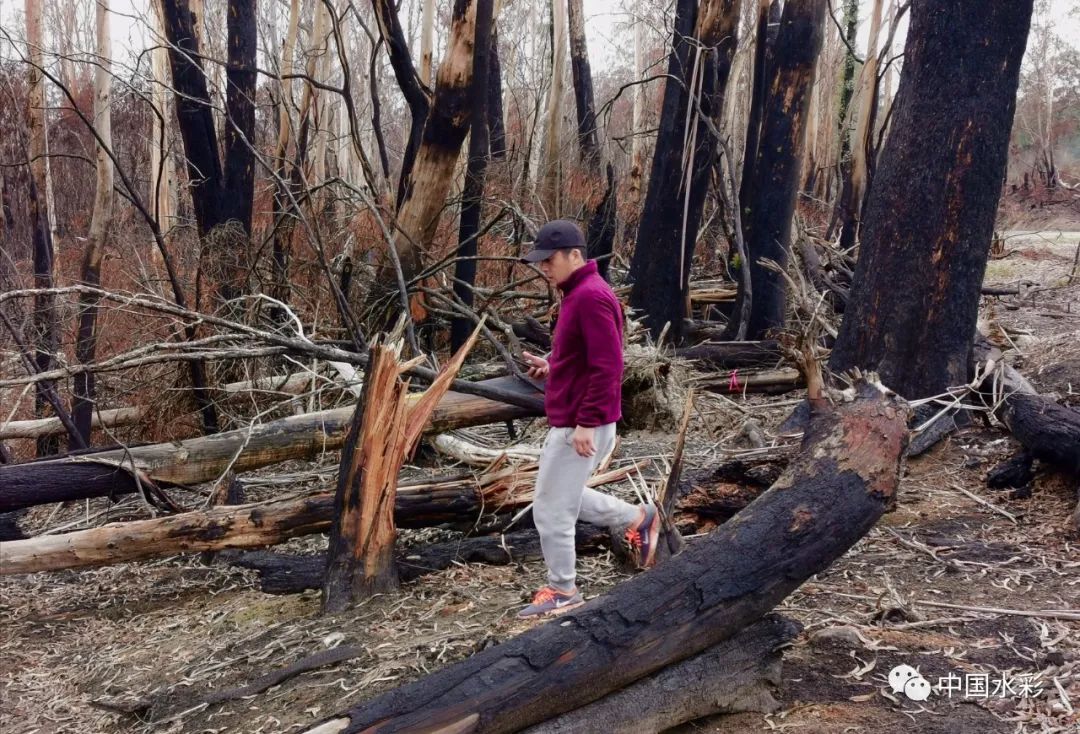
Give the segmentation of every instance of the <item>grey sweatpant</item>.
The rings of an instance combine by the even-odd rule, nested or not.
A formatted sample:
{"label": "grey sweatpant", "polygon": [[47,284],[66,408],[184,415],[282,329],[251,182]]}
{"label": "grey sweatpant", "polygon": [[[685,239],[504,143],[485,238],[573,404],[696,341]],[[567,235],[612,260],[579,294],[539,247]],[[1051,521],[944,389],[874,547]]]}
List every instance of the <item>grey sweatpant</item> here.
{"label": "grey sweatpant", "polygon": [[571,439],[575,428],[551,428],[544,443],[540,459],[533,506],[533,518],[540,537],[543,556],[548,569],[550,585],[564,591],[574,589],[576,576],[575,525],[578,519],[603,527],[619,529],[639,518],[639,509],[633,505],[585,486],[587,481],[602,459],[614,446],[616,431],[613,423],[596,428],[594,442],[597,450],[593,457],[582,457],[574,450]]}

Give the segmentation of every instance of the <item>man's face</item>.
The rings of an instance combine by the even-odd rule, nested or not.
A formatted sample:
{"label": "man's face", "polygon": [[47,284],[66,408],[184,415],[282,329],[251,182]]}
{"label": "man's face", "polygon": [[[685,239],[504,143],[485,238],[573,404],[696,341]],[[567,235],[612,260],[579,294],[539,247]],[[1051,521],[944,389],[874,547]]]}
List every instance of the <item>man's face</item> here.
{"label": "man's face", "polygon": [[551,257],[538,263],[538,266],[551,283],[557,286],[564,282],[583,262],[579,253],[575,250],[556,250]]}

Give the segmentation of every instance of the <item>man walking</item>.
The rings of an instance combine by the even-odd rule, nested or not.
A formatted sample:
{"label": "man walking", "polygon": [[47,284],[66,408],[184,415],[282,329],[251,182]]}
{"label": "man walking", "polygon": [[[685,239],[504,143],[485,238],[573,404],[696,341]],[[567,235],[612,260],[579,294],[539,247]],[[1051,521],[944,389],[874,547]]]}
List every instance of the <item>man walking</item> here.
{"label": "man walking", "polygon": [[584,486],[601,459],[614,447],[616,422],[621,418],[621,390],[623,369],[622,312],[619,300],[598,273],[596,261],[586,260],[586,241],[579,227],[569,220],[554,220],[540,228],[532,249],[521,261],[535,264],[564,295],[548,359],[524,352],[530,378],[545,381],[545,410],[550,428],[542,449],[532,511],[550,582],[536,593],[531,603],[518,614],[524,618],[566,611],[585,603],[576,586],[575,524],[578,519],[612,529],[613,537],[622,534],[638,555],[641,568],[653,565],[660,524],[654,504],[638,507]]}

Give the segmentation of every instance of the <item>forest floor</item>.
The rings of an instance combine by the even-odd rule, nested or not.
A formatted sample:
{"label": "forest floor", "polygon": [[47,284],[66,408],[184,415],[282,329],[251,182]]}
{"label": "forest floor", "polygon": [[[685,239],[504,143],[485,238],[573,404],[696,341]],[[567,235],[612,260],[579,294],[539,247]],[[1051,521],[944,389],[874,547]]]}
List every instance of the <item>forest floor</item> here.
{"label": "forest floor", "polygon": [[[999,428],[976,423],[906,464],[896,508],[842,558],[786,599],[777,610],[802,624],[804,630],[785,654],[777,712],[723,715],[681,726],[677,732],[904,732],[908,733],[1073,732],[1080,730],[1080,622],[1056,619],[1051,610],[1080,610],[1080,543],[1068,526],[1077,498],[1075,480],[1042,469],[1030,493],[989,490],[985,472],[1017,450],[1015,441]],[[194,556],[0,579],[0,730],[7,732],[290,732],[530,628],[513,615],[545,578],[542,562],[511,566],[461,566],[427,576],[338,616],[320,617],[317,592],[275,597],[260,592],[253,573],[205,563]],[[1006,240],[1007,256],[990,262],[988,283],[1033,281],[1050,290],[984,300],[984,315],[1004,330],[1023,354],[1015,363],[1043,392],[1055,392],[1067,403],[1080,406],[1080,276],[1068,285],[1078,239],[1019,234]],[[753,415],[770,438],[799,395],[734,399],[699,393],[688,442],[687,467],[708,467],[736,445],[746,415]],[[339,644],[360,648],[355,658],[292,678],[253,697],[207,706],[198,703],[208,692],[244,684],[288,663]],[[921,703],[893,693],[886,676],[896,664],[909,664],[933,685],[952,681],[952,691],[938,691]],[[638,430],[624,435],[620,462],[663,457],[671,451],[672,432]],[[579,559],[580,584],[588,597],[602,593],[624,577],[607,554]],[[325,477],[303,485],[263,487],[259,498],[331,484]],[[291,541],[288,550],[314,550],[326,540],[319,536]],[[295,463],[266,470],[266,478],[313,468]],[[65,511],[70,520],[105,507],[92,503]],[[441,531],[402,534],[405,543],[425,541]],[[544,428],[537,421],[523,435],[534,443]],[[29,523],[60,524],[42,510]],[[613,491],[632,497],[625,483]]]}

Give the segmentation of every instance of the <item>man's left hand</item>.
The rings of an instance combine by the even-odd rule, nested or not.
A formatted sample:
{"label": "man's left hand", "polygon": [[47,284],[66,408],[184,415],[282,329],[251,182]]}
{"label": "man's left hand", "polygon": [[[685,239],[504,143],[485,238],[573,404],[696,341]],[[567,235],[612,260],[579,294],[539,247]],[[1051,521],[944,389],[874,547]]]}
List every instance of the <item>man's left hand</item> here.
{"label": "man's left hand", "polygon": [[596,454],[595,437],[595,428],[589,427],[577,426],[572,435],[572,443],[577,454],[583,457],[591,457]]}

